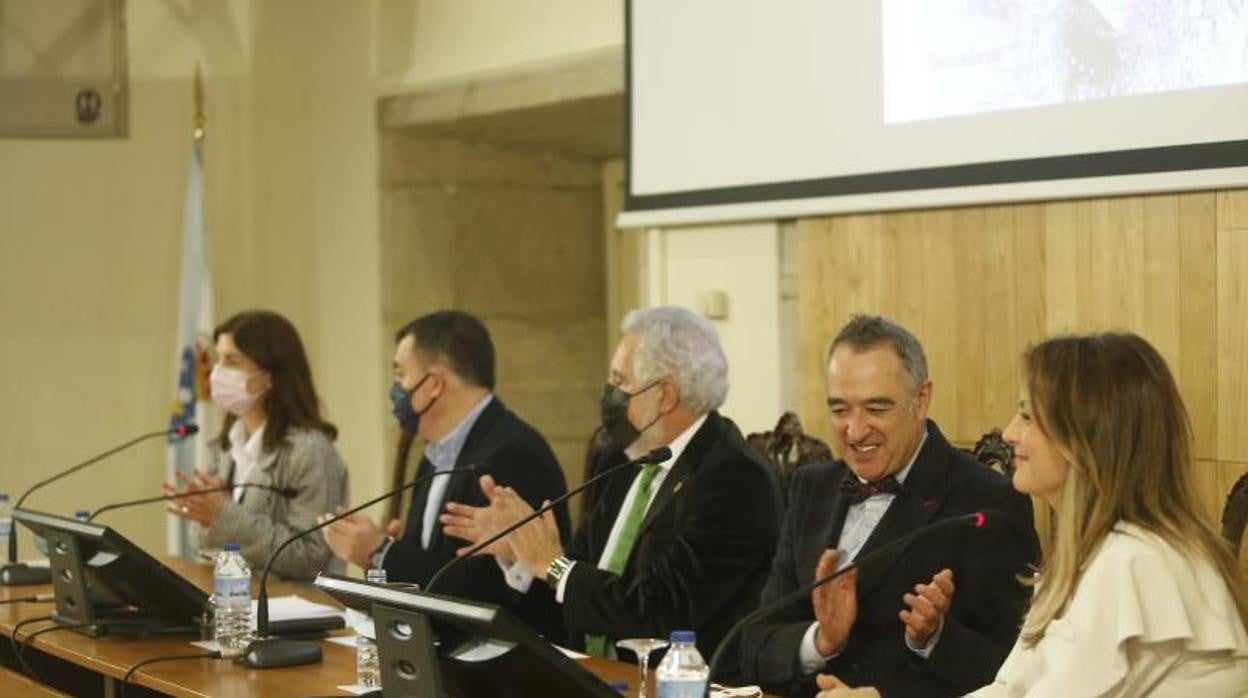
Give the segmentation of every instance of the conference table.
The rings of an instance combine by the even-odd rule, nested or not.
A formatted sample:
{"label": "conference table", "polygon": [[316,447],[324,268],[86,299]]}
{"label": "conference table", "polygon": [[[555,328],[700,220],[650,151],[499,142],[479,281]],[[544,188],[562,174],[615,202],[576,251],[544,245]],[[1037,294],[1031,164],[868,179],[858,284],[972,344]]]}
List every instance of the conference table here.
{"label": "conference table", "polygon": [[[177,660],[152,664],[139,669],[125,688],[125,696],[169,695],[189,698],[234,696],[349,696],[353,694],[337,687],[355,683],[355,647],[321,640],[324,662],[312,665],[261,670],[250,669],[227,660],[203,658]],[[135,663],[158,656],[198,653],[205,651],[190,644],[196,637],[90,637],[65,628],[38,635],[23,654],[34,669],[41,685],[53,688],[43,695],[101,696],[108,698],[122,695],[121,679]],[[15,625],[25,619],[47,616],[55,609],[52,602],[0,604],[0,657],[7,668],[8,689],[0,688],[0,695],[17,695],[19,665],[9,642]],[[628,683],[628,695],[636,695],[638,676],[636,665],[596,658],[579,659],[585,667],[608,683]],[[212,589],[212,565],[165,556],[161,562],[203,589]],[[294,594],[312,601],[340,606],[336,601],[312,587],[270,579],[270,596]],[[50,585],[0,587],[0,601],[52,591]],[[21,626],[19,640],[51,624],[51,620]],[[336,630],[331,635],[351,635],[349,630]]]}

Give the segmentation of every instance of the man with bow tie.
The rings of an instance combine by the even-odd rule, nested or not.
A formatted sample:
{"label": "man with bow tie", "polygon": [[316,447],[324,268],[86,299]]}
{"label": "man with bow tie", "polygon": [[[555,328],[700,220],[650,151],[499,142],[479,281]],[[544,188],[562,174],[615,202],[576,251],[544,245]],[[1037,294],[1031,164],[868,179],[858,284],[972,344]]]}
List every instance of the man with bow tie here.
{"label": "man with bow tie", "polygon": [[1015,492],[1006,479],[951,445],[927,415],[933,397],[924,350],[912,333],[885,318],[858,315],[840,331],[828,350],[827,399],[839,460],[796,471],[780,542],[762,598],[765,604],[868,555],[897,538],[936,521],[982,510],[999,511],[998,524],[987,530],[947,527],[813,591],[810,603],[790,608],[745,630],[740,653],[744,675],[776,692],[810,696],[817,672],[832,673],[851,684],[877,685],[884,695],[915,696],[962,695],[990,682],[1013,644],[1030,592],[1018,580],[1039,557],[1030,501]]}

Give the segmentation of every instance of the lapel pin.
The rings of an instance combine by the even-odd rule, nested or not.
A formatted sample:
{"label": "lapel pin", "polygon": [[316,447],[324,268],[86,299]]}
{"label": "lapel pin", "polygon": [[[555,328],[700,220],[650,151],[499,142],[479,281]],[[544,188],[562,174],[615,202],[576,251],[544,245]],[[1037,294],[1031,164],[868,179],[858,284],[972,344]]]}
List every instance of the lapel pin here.
{"label": "lapel pin", "polygon": [[673,489],[673,494],[677,493],[682,489],[683,485],[683,480],[676,483]]}

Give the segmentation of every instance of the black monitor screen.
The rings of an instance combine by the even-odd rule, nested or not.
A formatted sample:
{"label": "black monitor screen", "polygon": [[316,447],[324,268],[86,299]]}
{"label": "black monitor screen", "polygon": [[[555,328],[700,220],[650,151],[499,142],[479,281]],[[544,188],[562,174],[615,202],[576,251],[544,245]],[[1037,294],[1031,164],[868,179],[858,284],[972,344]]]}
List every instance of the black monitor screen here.
{"label": "black monitor screen", "polygon": [[56,540],[71,536],[81,554],[82,568],[93,599],[132,607],[151,617],[182,625],[193,625],[202,618],[209,599],[208,594],[166,566],[110,527],[18,508],[12,516],[35,533],[49,540],[49,556],[53,562],[54,584],[57,590],[58,611],[64,614],[62,588],[66,583],[64,566],[57,557],[65,551],[54,549]]}
{"label": "black monitor screen", "polygon": [[445,690],[449,696],[493,696],[503,698],[541,695],[563,698],[618,698],[619,694],[574,659],[570,658],[508,612],[498,606],[405,589],[397,585],[374,584],[356,579],[322,574],[315,581],[316,586],[350,607],[367,612],[377,603],[422,614],[428,617],[438,644],[437,651]]}

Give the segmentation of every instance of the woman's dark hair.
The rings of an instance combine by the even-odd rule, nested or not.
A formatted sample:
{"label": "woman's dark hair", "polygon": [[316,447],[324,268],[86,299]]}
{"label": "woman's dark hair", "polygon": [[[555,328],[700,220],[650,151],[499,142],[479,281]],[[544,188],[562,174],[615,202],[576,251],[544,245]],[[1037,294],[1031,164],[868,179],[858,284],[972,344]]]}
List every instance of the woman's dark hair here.
{"label": "woman's dark hair", "polygon": [[[321,416],[320,406],[304,347],[294,325],[280,314],[265,310],[251,310],[236,314],[217,326],[213,333],[214,343],[222,334],[230,334],[236,346],[271,377],[271,388],[262,398],[267,417],[263,440],[263,450],[276,450],[286,439],[288,430],[293,427],[316,429],[332,440],[337,438],[337,428]],[[230,448],[229,431],[237,418],[230,413],[225,419],[218,440],[223,449]]]}

